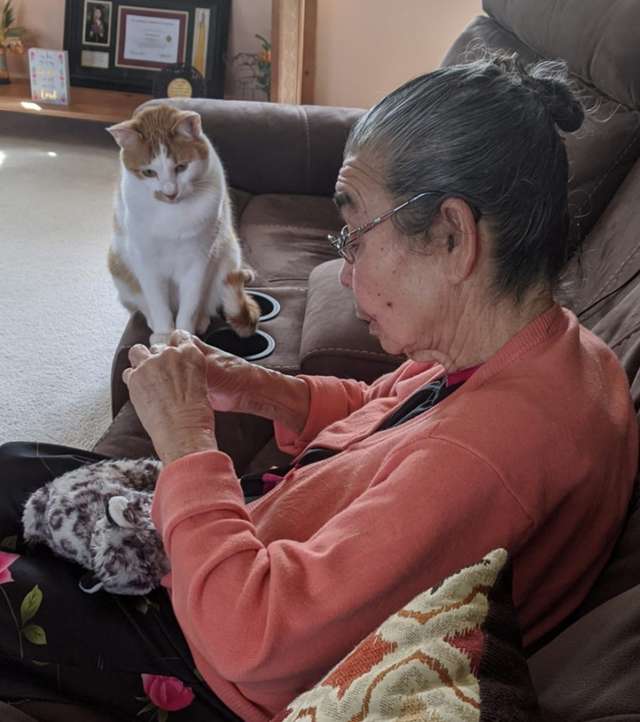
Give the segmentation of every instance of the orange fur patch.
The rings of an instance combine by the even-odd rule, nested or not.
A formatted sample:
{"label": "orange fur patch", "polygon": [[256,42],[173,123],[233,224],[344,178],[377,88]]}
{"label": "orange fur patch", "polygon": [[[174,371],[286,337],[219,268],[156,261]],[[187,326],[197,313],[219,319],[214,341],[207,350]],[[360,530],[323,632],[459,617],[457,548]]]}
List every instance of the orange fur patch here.
{"label": "orange fur patch", "polygon": [[122,160],[126,168],[142,177],[138,169],[149,164],[153,158],[159,155],[161,146],[165,146],[168,154],[176,164],[187,163],[197,159],[205,159],[208,155],[208,147],[206,143],[200,140],[187,137],[177,131],[177,126],[184,117],[184,112],[168,105],[161,104],[144,109],[133,116],[129,122],[131,128],[135,130],[140,138],[140,142],[126,148],[122,152]]}
{"label": "orange fur patch", "polygon": [[240,308],[239,314],[233,317],[228,318],[230,325],[235,328],[245,329],[255,331],[257,326],[260,314],[260,309],[256,301],[245,292],[244,286],[246,279],[246,271],[243,269],[237,271],[231,272],[225,277],[225,283],[234,288],[237,295]]}
{"label": "orange fur patch", "polygon": [[120,280],[128,286],[133,293],[141,293],[141,288],[137,278],[134,274],[128,267],[119,255],[110,247],[108,255],[108,268],[113,277]]}

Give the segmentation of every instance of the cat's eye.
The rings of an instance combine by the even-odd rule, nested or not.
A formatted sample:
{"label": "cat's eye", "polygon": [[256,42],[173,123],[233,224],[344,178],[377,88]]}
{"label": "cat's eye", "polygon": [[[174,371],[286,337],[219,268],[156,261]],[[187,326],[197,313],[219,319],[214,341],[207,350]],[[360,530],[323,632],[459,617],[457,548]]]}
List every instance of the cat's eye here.
{"label": "cat's eye", "polygon": [[174,169],[176,173],[176,174],[184,172],[187,168],[187,164],[185,163],[181,163],[176,165]]}
{"label": "cat's eye", "polygon": [[151,169],[143,169],[142,172],[143,176],[148,177],[148,178],[157,177],[157,172]]}

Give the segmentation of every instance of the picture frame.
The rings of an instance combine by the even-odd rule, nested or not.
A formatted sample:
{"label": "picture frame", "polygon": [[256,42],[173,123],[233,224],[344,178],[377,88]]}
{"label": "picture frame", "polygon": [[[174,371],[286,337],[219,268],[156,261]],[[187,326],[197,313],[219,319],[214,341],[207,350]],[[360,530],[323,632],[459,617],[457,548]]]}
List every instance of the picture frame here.
{"label": "picture frame", "polygon": [[111,35],[112,22],[113,2],[106,0],[84,0],[83,35],[83,44],[86,45],[109,47]]}
{"label": "picture frame", "polygon": [[65,0],[65,18],[64,47],[68,52],[71,85],[153,94],[155,76],[165,68],[185,65],[194,67],[204,78],[204,97],[220,98],[224,97],[224,80],[231,0]]}

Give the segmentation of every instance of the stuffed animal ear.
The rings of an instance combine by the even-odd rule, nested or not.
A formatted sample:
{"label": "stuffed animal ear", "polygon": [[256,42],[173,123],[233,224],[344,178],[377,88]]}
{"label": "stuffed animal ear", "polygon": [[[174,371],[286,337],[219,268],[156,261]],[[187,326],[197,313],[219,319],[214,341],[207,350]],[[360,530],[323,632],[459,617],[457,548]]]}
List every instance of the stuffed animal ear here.
{"label": "stuffed animal ear", "polygon": [[135,128],[133,122],[129,120],[109,127],[106,129],[114,138],[121,148],[126,149],[131,147],[141,142],[143,138]]}
{"label": "stuffed animal ear", "polygon": [[110,522],[115,525],[122,528],[134,528],[135,524],[128,517],[132,516],[132,514],[126,514],[129,506],[129,500],[123,496],[113,496],[107,501],[106,508],[106,514]]}
{"label": "stuffed animal ear", "polygon": [[192,140],[199,138],[202,134],[201,116],[196,111],[182,111],[173,127],[173,132]]}

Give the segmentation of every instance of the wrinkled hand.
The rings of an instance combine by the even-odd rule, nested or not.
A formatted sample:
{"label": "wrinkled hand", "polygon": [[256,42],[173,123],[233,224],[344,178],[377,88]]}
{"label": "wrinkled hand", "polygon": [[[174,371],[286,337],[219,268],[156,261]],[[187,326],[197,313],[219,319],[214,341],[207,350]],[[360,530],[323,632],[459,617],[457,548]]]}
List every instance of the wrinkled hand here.
{"label": "wrinkled hand", "polygon": [[192,342],[190,335],[180,335],[178,331],[171,336],[170,346],[155,347],[151,350],[140,344],[133,346],[129,352],[130,367],[123,372],[123,380],[128,387],[131,400],[140,420],[150,437],[160,459],[166,464],[187,454],[217,448],[214,430],[214,416],[207,397],[207,360],[204,353]]}
{"label": "wrinkled hand", "polygon": [[208,398],[212,408],[218,411],[232,411],[253,414],[282,423],[295,431],[302,431],[308,415],[309,405],[309,391],[306,383],[302,380],[256,364],[208,345],[185,331],[178,330],[173,333],[169,341],[170,345],[180,346],[183,342],[187,341],[204,355],[206,366],[206,378],[208,390]]}
{"label": "wrinkled hand", "polygon": [[256,392],[265,370],[239,357],[209,345],[184,331],[178,330],[173,333],[169,341],[170,345],[180,347],[180,344],[188,340],[204,355],[206,363],[206,377],[208,398],[212,408],[218,411],[252,411],[250,400],[251,396]]}

